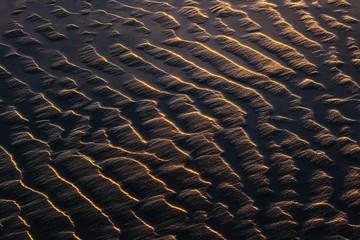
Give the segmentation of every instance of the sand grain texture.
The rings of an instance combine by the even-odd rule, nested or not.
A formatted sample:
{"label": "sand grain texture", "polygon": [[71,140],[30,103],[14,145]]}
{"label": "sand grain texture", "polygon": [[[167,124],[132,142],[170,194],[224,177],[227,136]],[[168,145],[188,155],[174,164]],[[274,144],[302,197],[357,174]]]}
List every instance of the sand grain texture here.
{"label": "sand grain texture", "polygon": [[275,239],[360,239],[360,222],[357,214],[360,208],[360,144],[360,71],[360,6],[356,0],[249,0],[245,1],[225,0],[113,0],[107,1],[59,0],[3,1],[0,7],[0,239],[73,240],[128,240]]}

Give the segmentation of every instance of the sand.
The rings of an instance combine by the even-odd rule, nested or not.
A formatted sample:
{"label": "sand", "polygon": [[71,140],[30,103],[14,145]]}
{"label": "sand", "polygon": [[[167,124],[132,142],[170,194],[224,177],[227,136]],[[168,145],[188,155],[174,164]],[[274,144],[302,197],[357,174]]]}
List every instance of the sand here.
{"label": "sand", "polygon": [[360,4],[355,0],[138,0],[82,1],[60,0],[0,1],[0,239],[68,240],[73,239],[106,240],[129,240],[272,239],[276,240],[305,239],[360,239],[360,221],[358,217],[360,206],[360,148],[359,143],[360,121]]}

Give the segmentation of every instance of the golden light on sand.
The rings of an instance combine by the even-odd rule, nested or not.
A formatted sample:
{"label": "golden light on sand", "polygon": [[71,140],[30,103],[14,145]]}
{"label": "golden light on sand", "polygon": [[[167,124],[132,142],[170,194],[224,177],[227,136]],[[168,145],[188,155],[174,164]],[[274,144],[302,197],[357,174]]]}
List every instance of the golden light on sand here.
{"label": "golden light on sand", "polygon": [[12,1],[0,0],[0,239],[68,240],[73,239],[108,240],[180,239],[185,240],[216,239],[272,239],[276,240],[309,239],[360,239],[360,224],[358,214],[360,207],[360,148],[359,144],[360,120],[360,2],[356,0],[126,0],[50,0]]}

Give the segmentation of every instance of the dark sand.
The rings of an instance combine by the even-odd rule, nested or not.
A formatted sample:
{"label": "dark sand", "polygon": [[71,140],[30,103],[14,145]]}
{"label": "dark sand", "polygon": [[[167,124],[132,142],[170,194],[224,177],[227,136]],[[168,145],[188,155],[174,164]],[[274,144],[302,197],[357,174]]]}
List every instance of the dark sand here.
{"label": "dark sand", "polygon": [[185,240],[206,239],[360,239],[360,148],[359,144],[360,120],[360,3],[356,0],[94,0],[30,0],[16,1],[0,0],[0,239],[38,239],[42,240],[87,239],[181,239]]}

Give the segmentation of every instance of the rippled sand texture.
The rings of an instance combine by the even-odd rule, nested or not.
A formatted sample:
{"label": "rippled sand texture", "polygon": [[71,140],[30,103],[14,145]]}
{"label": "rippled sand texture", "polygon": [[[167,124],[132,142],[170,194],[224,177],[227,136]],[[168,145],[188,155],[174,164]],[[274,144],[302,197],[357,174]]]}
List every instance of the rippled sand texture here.
{"label": "rippled sand texture", "polygon": [[251,239],[291,240],[296,239],[360,239],[360,26],[360,2],[355,0],[16,0],[0,0],[0,239],[68,240],[73,239],[122,240],[180,239],[184,240]]}

